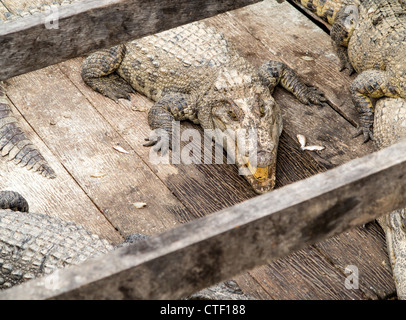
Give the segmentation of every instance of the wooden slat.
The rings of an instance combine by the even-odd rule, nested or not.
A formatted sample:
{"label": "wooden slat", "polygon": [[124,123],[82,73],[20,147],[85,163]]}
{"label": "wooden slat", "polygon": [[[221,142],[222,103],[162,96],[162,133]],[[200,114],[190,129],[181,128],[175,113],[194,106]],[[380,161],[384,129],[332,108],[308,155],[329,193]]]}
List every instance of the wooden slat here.
{"label": "wooden slat", "polygon": [[106,299],[141,298],[148,299],[181,298],[207,286],[228,278],[251,268],[342,232],[349,228],[365,223],[386,212],[406,206],[406,199],[402,196],[406,186],[404,175],[406,168],[406,140],[387,148],[333,169],[287,186],[201,219],[188,223],[136,244],[116,250],[102,257],[88,261],[78,266],[73,266],[52,275],[53,286],[47,286],[47,278],[37,279],[11,289],[0,294],[0,299],[37,299],[52,298],[75,299]]}
{"label": "wooden slat", "polygon": [[227,0],[223,1],[189,0],[170,1],[134,0],[86,0],[69,5],[62,6],[57,10],[58,22],[58,29],[47,28],[45,23],[49,17],[49,13],[40,13],[0,25],[0,47],[2,47],[0,65],[0,80],[41,68],[81,55],[88,53],[93,50],[107,47],[194,21],[254,3],[259,0]]}

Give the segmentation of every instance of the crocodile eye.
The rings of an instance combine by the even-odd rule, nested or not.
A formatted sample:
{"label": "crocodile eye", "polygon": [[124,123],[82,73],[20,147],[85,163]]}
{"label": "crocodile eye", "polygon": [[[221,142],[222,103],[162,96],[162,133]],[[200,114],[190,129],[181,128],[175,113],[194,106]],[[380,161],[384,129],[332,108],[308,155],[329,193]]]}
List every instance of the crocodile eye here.
{"label": "crocodile eye", "polygon": [[230,110],[229,112],[228,110],[228,114],[231,119],[235,121],[239,119],[237,117],[235,113],[236,112],[234,112]]}
{"label": "crocodile eye", "polygon": [[265,115],[265,106],[263,105],[261,105],[260,108],[259,107],[261,117],[264,117]]}

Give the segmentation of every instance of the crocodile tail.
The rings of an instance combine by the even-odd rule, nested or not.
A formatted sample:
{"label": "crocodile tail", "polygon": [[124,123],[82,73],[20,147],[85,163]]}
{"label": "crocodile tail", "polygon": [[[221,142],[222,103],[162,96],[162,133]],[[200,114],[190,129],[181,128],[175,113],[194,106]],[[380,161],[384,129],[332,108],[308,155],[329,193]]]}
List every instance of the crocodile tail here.
{"label": "crocodile tail", "polygon": [[294,2],[298,3],[309,10],[314,13],[322,19],[332,25],[335,21],[337,13],[344,7],[354,2],[350,0],[294,0]]}
{"label": "crocodile tail", "polygon": [[0,82],[0,150],[1,156],[6,157],[6,156],[15,163],[34,171],[38,172],[43,176],[49,178],[55,178],[56,176],[54,170],[49,165],[40,152],[28,138],[19,125],[17,120],[13,114],[6,98],[5,91]]}

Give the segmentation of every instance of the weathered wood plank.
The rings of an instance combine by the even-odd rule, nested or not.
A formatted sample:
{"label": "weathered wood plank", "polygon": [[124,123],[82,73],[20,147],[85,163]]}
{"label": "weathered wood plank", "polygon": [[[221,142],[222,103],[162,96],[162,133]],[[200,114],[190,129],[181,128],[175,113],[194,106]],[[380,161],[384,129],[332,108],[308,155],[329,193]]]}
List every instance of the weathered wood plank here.
{"label": "weathered wood plank", "polygon": [[[183,215],[184,219],[181,221],[187,221],[208,212],[212,212],[220,209],[225,206],[241,201],[245,198],[245,196],[241,197],[238,195],[246,193],[247,188],[243,179],[237,180],[240,187],[231,192],[231,198],[227,199],[228,189],[221,189],[215,187],[212,189],[212,186],[217,182],[207,178],[214,176],[220,179],[231,172],[227,170],[220,172],[225,169],[233,166],[222,166],[218,174],[212,174],[212,168],[198,171],[195,177],[195,171],[174,171],[167,168],[160,169],[163,172],[172,172],[172,182],[173,188],[179,194],[183,194],[184,199],[188,198],[188,204],[192,205],[192,211],[197,213],[194,215]],[[304,153],[294,146],[297,146],[289,136],[284,133],[281,142],[280,158],[278,161],[278,186],[280,186],[298,179],[302,178],[301,172],[305,170],[308,165],[308,162],[301,162],[311,153]],[[143,138],[147,135],[149,131],[146,125],[146,121],[143,117],[139,122],[144,122],[144,128],[142,125],[138,127],[138,120],[136,127],[132,128],[133,124],[131,123],[134,112],[130,112],[131,108],[129,106],[126,113],[120,112],[116,112],[114,102],[110,106],[107,103],[105,109],[111,109],[107,113],[109,116],[118,113],[119,116],[112,117],[110,123],[116,123],[116,126],[120,128],[115,130],[120,132],[130,145],[138,152],[138,148],[142,148],[141,146]],[[262,57],[258,58],[258,54],[262,54],[262,51],[267,52],[268,49],[264,46],[256,48],[255,40],[250,34],[246,37],[243,31],[240,38],[236,37],[234,42],[240,47],[244,47],[241,51],[249,57],[252,57],[253,61],[257,60],[259,64],[263,62]],[[201,183],[203,187],[210,186],[205,189],[213,190],[210,194],[211,198],[210,197],[205,201],[206,209],[199,211],[202,207],[201,204],[196,204],[193,192],[195,190],[191,189],[188,193],[186,187],[193,187],[194,183],[181,185],[182,179],[186,180],[191,177],[194,178]],[[290,99],[289,94],[284,94],[282,90],[278,90],[276,93],[276,97],[278,101],[283,103],[284,99],[289,102],[289,104],[294,112],[284,117],[288,119],[291,117],[297,121],[302,119],[302,113],[296,113],[299,105],[294,99]],[[312,284],[317,283],[320,278],[324,280],[324,278],[317,273],[317,268],[316,266],[312,273],[310,270],[307,277],[303,272],[303,278],[302,283],[308,283],[309,288],[305,290],[312,290]],[[295,263],[287,264],[286,277],[282,283],[285,286],[294,286],[299,287],[298,282],[294,283],[292,282],[292,277],[289,279],[289,274],[295,271],[295,268],[303,262],[295,261]],[[307,123],[305,120],[300,128],[306,128],[305,124],[324,123],[323,116],[316,122],[309,113],[307,108],[303,114],[310,120]],[[145,99],[134,96],[132,100],[136,99],[135,103],[132,107],[137,108],[141,106],[144,102],[151,103]],[[265,267],[263,271],[254,270],[253,274],[261,276],[270,272]],[[79,70],[70,70],[68,67],[66,70],[62,69],[67,74],[79,74]],[[283,35],[276,37],[271,35],[269,37],[276,41],[284,42]],[[293,125],[285,123],[285,128],[292,128],[290,134],[294,137]],[[343,256],[350,260],[351,255],[345,254],[345,246],[341,246],[340,249],[344,252]],[[356,151],[352,151],[348,154],[348,149],[346,154],[351,157],[360,155]],[[233,30],[234,24],[229,24],[231,27],[227,26],[224,28],[229,29],[226,35],[233,34],[229,30]],[[242,31],[237,28],[245,29],[241,27],[241,23],[235,23],[237,27],[236,34]],[[274,297],[282,296],[281,291],[277,292],[273,292],[273,298]],[[215,190],[219,190],[223,195],[216,200],[213,200],[219,192]],[[317,128],[310,128],[308,131],[312,133],[316,133],[318,132]],[[337,127],[341,128],[341,123],[339,122],[331,127],[334,129]],[[139,131],[141,126],[141,132],[138,136],[133,134],[131,131]],[[220,25],[227,25],[224,20],[218,19]],[[232,180],[226,180],[227,183],[235,184],[236,180],[230,179]],[[284,56],[283,59],[289,63],[289,56]],[[97,103],[102,104],[106,104],[103,100],[100,99]],[[103,113],[107,112],[99,107],[97,109]],[[137,138],[136,143],[132,144],[135,135]],[[119,118],[121,117],[128,117],[129,121]],[[264,57],[269,59],[269,54],[265,53]],[[351,243],[352,239],[350,236],[347,243]],[[324,266],[325,261],[324,260],[322,268],[326,268],[328,266]],[[338,159],[341,155],[337,153],[336,155]],[[342,283],[344,280],[338,280],[338,283]],[[236,171],[231,173],[231,175],[238,173]],[[303,132],[299,128],[297,132]],[[307,136],[311,139],[313,139],[313,136]],[[287,165],[284,164],[289,161],[291,162]],[[258,280],[266,280],[264,277]],[[343,131],[348,130],[345,126]],[[251,197],[248,193],[246,198]],[[226,200],[225,204],[223,201],[224,197]],[[257,41],[262,41],[260,37]],[[256,55],[251,53],[256,51]],[[130,134],[125,133],[130,130]],[[277,268],[272,271],[277,272]],[[315,281],[310,280],[315,277]],[[312,37],[311,33],[308,37]],[[342,140],[346,140],[345,136]],[[311,140],[312,144],[315,140]],[[272,292],[270,288],[268,292]],[[76,86],[78,84],[74,81]],[[306,157],[302,158],[304,154]],[[296,177],[295,180],[291,178]],[[365,266],[369,264],[366,262]],[[261,36],[265,36],[263,33]],[[364,259],[365,262],[368,259]],[[375,265],[373,262],[371,265]],[[240,22],[243,20],[239,19]]]}
{"label": "weathered wood plank", "polygon": [[214,214],[177,227],[134,245],[116,250],[102,257],[58,271],[53,277],[53,287],[46,286],[47,278],[40,278],[13,288],[0,294],[0,299],[41,299],[48,298],[79,299],[103,299],[142,298],[146,299],[181,298],[206,286],[228,278],[249,269],[340,233],[352,227],[366,223],[383,213],[406,206],[406,200],[403,196],[406,189],[404,174],[406,167],[406,140],[387,148],[333,169],[260,196]]}
{"label": "weathered wood plank", "polygon": [[365,294],[368,299],[384,299],[395,294],[395,289],[392,277],[392,273],[385,244],[385,236],[380,227],[375,222],[367,224],[364,228],[358,228],[326,240],[315,245],[322,253],[327,254],[329,259],[340,272],[345,273],[347,266],[353,266],[357,268],[359,275],[359,287]]}
{"label": "weathered wood plank", "polygon": [[243,0],[207,1],[197,0],[191,1],[185,0],[173,1],[133,0],[83,0],[83,1],[60,7],[52,16],[57,22],[49,29],[50,24],[44,23],[49,20],[49,13],[40,13],[0,25],[0,47],[2,48],[0,64],[0,80],[31,71],[88,53],[93,50],[107,47],[187,23],[258,2],[260,0]]}
{"label": "weathered wood plank", "polygon": [[[19,76],[8,80],[7,96],[18,106],[27,120],[74,179],[115,227],[125,236],[136,232],[146,234],[155,234],[172,227],[177,223],[177,215],[188,210],[180,203],[136,154],[132,149],[89,103],[85,97],[80,93],[70,80],[66,78],[56,65],[32,73]],[[133,206],[134,202],[143,202],[147,204],[145,208],[138,209]],[[117,144],[123,147],[129,154],[117,152],[114,148]],[[58,176],[55,182],[64,185]],[[38,94],[38,85],[43,88]]]}
{"label": "weathered wood plank", "polygon": [[[291,300],[293,296],[296,300],[363,300],[369,298],[363,293],[361,284],[357,289],[350,290],[345,287],[345,279],[340,271],[331,264],[326,264],[324,255],[311,247],[307,247],[283,258],[275,260],[272,264],[272,268],[267,268],[261,267],[251,270],[248,274],[253,276],[255,280],[261,279],[261,286],[267,293],[271,297],[276,297],[280,300]],[[246,293],[250,294],[256,287],[251,285],[253,289],[249,288]],[[289,285],[292,281],[293,277],[295,280],[294,285]],[[318,276],[313,276],[316,269]],[[297,261],[303,261],[299,265]],[[244,284],[241,288],[247,288]],[[238,276],[236,279],[241,280]]]}
{"label": "weathered wood plank", "polygon": [[103,238],[115,243],[123,242],[123,238],[114,228],[93,203],[71,176],[65,169],[19,113],[11,103],[11,106],[14,113],[18,119],[21,126],[31,140],[39,149],[57,174],[57,179],[47,179],[40,175],[17,166],[13,163],[7,161],[7,158],[0,158],[0,190],[12,190],[21,193],[27,200],[30,207],[30,211],[47,214],[51,216],[56,216],[67,221],[73,221],[84,226],[84,227]]}

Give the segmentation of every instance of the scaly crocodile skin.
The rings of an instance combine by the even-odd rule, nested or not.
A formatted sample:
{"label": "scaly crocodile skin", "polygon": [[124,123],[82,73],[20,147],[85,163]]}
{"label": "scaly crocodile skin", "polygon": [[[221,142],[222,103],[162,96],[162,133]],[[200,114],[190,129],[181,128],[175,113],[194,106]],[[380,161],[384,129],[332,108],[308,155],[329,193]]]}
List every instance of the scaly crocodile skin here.
{"label": "scaly crocodile skin", "polygon": [[[406,209],[400,209],[378,219],[379,223],[385,231],[388,250],[397,290],[397,294],[400,299],[406,299]],[[399,98],[395,99],[389,98],[382,98],[376,104],[374,124],[374,142],[377,148],[380,149],[388,146],[406,138],[406,100]]]}
{"label": "scaly crocodile skin", "polygon": [[[325,1],[319,0],[296,0],[322,17],[331,16],[328,20],[332,24],[331,35],[343,68],[349,68],[350,74],[354,70],[359,74],[353,82],[350,88],[354,104],[360,115],[360,127],[359,134],[363,134],[365,142],[374,137],[372,132],[374,107],[371,99],[385,97],[397,97],[406,98],[406,5],[404,0],[329,0]],[[334,15],[326,15],[325,12],[334,12]]]}
{"label": "scaly crocodile skin", "polygon": [[41,214],[12,211],[4,208],[11,207],[20,211],[28,210],[28,206],[21,196],[12,192],[2,191],[0,195],[0,289],[5,289],[28,280],[51,273],[57,269],[72,264],[77,264],[91,257],[106,253],[114,248],[106,240],[102,240],[82,227],[71,222],[67,222],[60,219]]}
{"label": "scaly crocodile skin", "polygon": [[[92,54],[84,61],[82,69],[82,78],[89,86],[116,101],[120,98],[129,98],[128,93],[135,90],[143,94],[156,102],[149,112],[148,119],[151,129],[158,129],[167,134],[158,136],[156,131],[151,135],[147,146],[157,144],[156,149],[165,153],[171,144],[172,136],[172,124],[174,120],[189,120],[201,125],[204,130],[215,130],[216,142],[222,141],[226,134],[225,150],[235,158],[238,167],[248,172],[245,176],[256,192],[263,193],[274,188],[277,149],[282,126],[281,113],[271,94],[276,85],[280,84],[295,95],[304,104],[322,104],[325,99],[321,92],[302,83],[291,69],[281,62],[269,61],[258,70],[239,55],[221,33],[201,22],[196,22]],[[236,145],[236,141],[245,141],[246,146],[253,142],[257,149],[256,153],[249,155],[249,147],[244,152]],[[256,142],[248,136],[250,129],[254,130],[257,136]],[[233,133],[238,133],[239,140],[232,138]]]}

